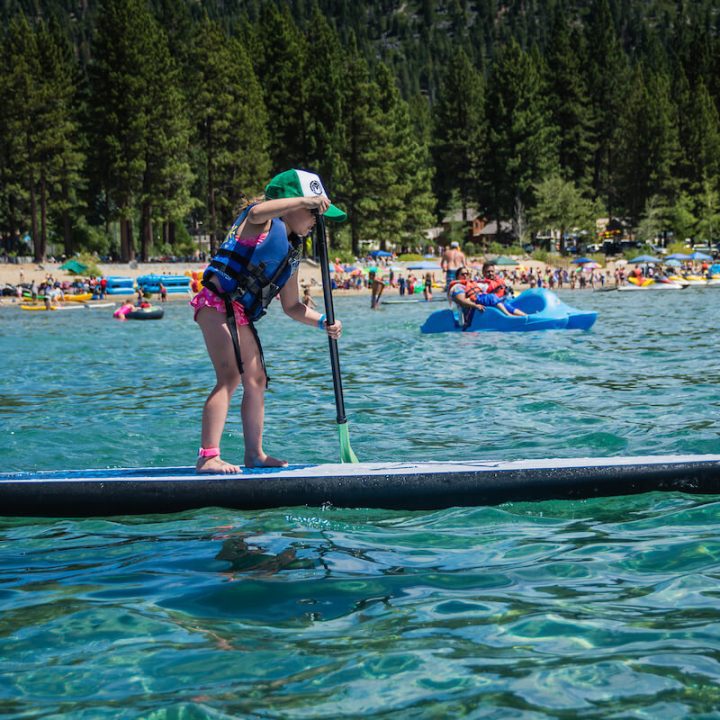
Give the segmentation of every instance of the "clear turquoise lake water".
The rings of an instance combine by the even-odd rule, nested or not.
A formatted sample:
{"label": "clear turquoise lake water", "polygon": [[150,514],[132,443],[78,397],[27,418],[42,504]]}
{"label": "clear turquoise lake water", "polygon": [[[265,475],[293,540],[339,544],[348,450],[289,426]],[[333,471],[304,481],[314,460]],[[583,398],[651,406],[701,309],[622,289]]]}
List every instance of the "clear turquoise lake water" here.
{"label": "clear turquoise lake water", "polygon": [[[720,718],[720,497],[655,493],[587,501],[530,503],[427,512],[294,508],[250,513],[214,508],[176,515],[85,519],[14,519],[0,516],[0,718],[209,718]],[[601,313],[592,332],[422,336],[418,326],[437,305],[390,305],[370,313],[368,298],[335,300],[345,327],[341,356],[352,447],[362,460],[466,460],[720,452],[720,287],[663,293],[562,293],[564,302]],[[213,379],[198,330],[185,303],[171,303],[162,322],[117,323],[102,309],[22,314],[16,307],[0,306],[2,469],[7,471],[192,464],[198,444],[200,411]],[[296,325],[274,309],[259,325],[272,380],[267,400],[266,449],[296,463],[337,461],[338,444],[326,341],[320,332]],[[243,457],[237,404],[222,445],[227,458]]]}

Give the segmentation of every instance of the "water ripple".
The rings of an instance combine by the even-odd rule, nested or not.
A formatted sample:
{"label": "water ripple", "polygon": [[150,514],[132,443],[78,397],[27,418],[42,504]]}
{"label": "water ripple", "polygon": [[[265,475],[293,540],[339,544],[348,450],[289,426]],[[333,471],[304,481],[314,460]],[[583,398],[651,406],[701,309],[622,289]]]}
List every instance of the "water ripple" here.
{"label": "water ripple", "polygon": [[[298,508],[251,513],[209,509],[172,516],[75,520],[0,519],[0,712],[6,717],[141,718],[513,718],[676,718],[716,716],[720,700],[720,574],[720,498],[656,493],[572,502],[510,503],[498,507],[419,512]],[[720,296],[687,290],[676,299],[566,292],[568,303],[601,312],[592,333],[423,336],[417,332],[427,306],[389,306],[370,314],[365,298],[336,302],[346,327],[340,351],[353,447],[364,460],[448,460],[719,451],[716,339],[720,328]],[[46,469],[187,463],[197,447],[201,407],[213,377],[187,307],[171,305],[162,324],[113,323],[102,314],[32,318],[6,307],[0,313],[7,371],[0,395],[4,469]],[[271,374],[266,423],[267,446],[300,462],[323,462],[338,457],[333,394],[323,336],[289,322],[273,310],[260,326]],[[223,444],[240,454],[242,430],[234,407]],[[658,323],[657,304],[681,301],[683,312],[667,307]]]}

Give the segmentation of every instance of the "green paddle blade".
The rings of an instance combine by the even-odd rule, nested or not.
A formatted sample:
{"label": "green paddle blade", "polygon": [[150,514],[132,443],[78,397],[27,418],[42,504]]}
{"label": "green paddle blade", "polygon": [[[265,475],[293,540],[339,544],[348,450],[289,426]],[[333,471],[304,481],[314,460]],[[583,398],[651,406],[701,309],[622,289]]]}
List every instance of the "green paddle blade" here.
{"label": "green paddle blade", "polygon": [[351,448],[349,436],[349,429],[347,423],[338,424],[340,444],[340,455],[342,463],[357,463],[359,462],[357,457]]}

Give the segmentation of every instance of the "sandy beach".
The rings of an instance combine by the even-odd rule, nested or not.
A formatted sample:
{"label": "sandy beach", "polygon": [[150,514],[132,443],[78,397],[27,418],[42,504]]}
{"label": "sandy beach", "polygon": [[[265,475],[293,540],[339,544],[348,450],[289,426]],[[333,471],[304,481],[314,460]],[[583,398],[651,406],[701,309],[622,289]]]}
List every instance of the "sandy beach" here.
{"label": "sandy beach", "polygon": [[[41,264],[31,263],[18,264],[0,263],[0,285],[9,284],[30,283],[34,280],[39,284],[45,280],[48,275],[61,282],[74,280],[76,276],[59,268],[62,263],[45,262]],[[205,263],[165,263],[97,264],[104,276],[138,277],[152,274],[161,275],[184,275],[188,272],[200,271],[205,267]],[[321,294],[321,285],[320,268],[316,265],[303,260],[300,269],[300,279],[302,284],[311,284],[313,294]],[[168,293],[168,300],[183,300],[187,297],[182,293]],[[317,284],[312,284],[313,278]]]}
{"label": "sandy beach", "polygon": [[[16,285],[20,283],[31,283],[34,279],[39,285],[49,274],[56,280],[71,281],[77,276],[60,269],[61,262],[46,262],[41,264],[31,263],[16,264],[8,263],[0,263],[0,287],[6,284]],[[188,272],[203,270],[205,263],[171,263],[129,263],[97,264],[104,276],[137,277],[150,274],[163,275],[184,275]],[[309,285],[313,296],[322,295],[322,286],[320,266],[312,261],[303,260],[300,265],[299,279],[302,286]],[[360,290],[333,290],[334,294],[338,296],[348,295],[352,296],[369,294],[371,290],[364,288]],[[545,270],[545,263],[533,260],[522,260],[522,267]],[[182,293],[170,293],[167,300],[185,300],[186,296]],[[440,270],[434,272],[436,281],[440,281],[443,274]],[[388,294],[397,293],[397,289],[387,289]],[[516,284],[516,289],[524,289],[524,285]],[[419,276],[423,275],[422,270],[414,273]]]}

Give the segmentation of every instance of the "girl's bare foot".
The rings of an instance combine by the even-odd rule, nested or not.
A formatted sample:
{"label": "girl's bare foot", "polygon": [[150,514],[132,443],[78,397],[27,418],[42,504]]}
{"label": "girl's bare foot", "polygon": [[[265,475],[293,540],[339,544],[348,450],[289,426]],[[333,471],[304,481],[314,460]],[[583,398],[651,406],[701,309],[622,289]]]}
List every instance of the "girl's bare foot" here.
{"label": "girl's bare foot", "polygon": [[223,461],[218,455],[213,457],[199,457],[196,464],[196,474],[226,474],[241,473],[240,467]]}
{"label": "girl's bare foot", "polygon": [[262,455],[256,456],[245,455],[245,467],[251,468],[288,467],[288,462],[284,460],[278,459],[263,453]]}

